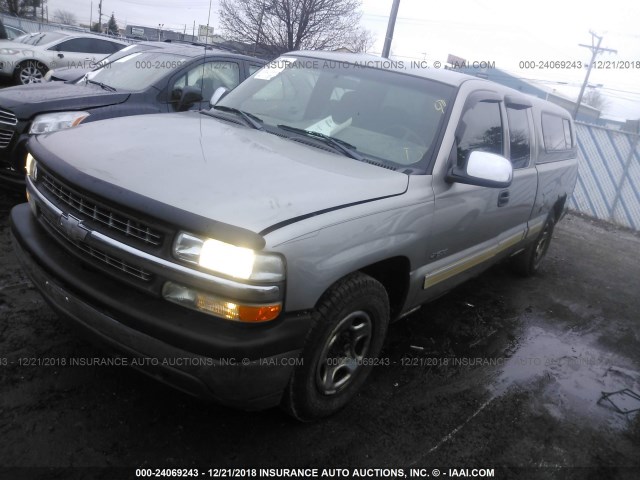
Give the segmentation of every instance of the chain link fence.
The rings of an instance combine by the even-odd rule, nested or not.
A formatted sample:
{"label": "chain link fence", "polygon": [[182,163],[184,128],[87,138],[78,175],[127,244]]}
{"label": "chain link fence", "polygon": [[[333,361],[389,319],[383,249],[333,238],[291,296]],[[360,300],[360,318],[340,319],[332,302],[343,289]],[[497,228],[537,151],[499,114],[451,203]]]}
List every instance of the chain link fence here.
{"label": "chain link fence", "polygon": [[640,232],[640,135],[581,123],[577,123],[579,170],[577,183],[569,208],[596,218],[618,224]]}

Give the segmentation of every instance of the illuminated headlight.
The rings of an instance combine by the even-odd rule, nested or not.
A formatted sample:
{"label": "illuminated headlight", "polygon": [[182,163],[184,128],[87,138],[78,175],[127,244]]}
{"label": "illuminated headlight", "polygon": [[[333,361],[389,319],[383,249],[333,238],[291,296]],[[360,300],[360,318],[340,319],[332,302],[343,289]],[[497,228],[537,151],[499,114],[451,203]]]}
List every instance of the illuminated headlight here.
{"label": "illuminated headlight", "polygon": [[38,115],[34,120],[29,131],[30,134],[40,134],[53,132],[59,130],[76,127],[88,117],[90,116],[89,112],[83,111],[78,112],[64,112]]}
{"label": "illuminated headlight", "polygon": [[178,236],[174,245],[173,253],[176,258],[202,267],[209,270],[236,278],[261,282],[276,282],[284,280],[285,274],[284,261],[280,256],[256,252],[250,249],[233,245],[213,239],[199,237],[182,231]]}
{"label": "illuminated headlight", "polygon": [[3,48],[1,49],[0,50],[0,55],[15,55],[21,53],[21,50]]}
{"label": "illuminated headlight", "polygon": [[28,153],[26,158],[25,167],[26,172],[27,176],[34,180],[37,178],[37,163],[33,156],[29,153]]}
{"label": "illuminated headlight", "polygon": [[165,299],[176,304],[211,315],[228,320],[241,322],[254,323],[266,322],[276,319],[282,311],[282,305],[280,302],[271,304],[240,304],[224,299],[212,294],[171,282],[166,282],[161,293]]}

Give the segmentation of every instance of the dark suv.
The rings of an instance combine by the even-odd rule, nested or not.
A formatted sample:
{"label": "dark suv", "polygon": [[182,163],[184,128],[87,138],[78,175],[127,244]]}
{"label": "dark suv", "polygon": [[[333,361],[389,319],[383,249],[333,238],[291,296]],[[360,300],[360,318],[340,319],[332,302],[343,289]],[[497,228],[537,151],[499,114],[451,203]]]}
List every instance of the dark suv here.
{"label": "dark suv", "polygon": [[76,126],[80,124],[104,119],[141,114],[171,112],[208,108],[210,99],[217,88],[222,87],[231,90],[264,64],[264,60],[229,52],[190,45],[178,44],[133,53],[90,73],[81,79],[71,83],[54,82],[6,88],[0,91],[0,182],[24,185],[24,169],[26,154],[25,144],[30,137]]}

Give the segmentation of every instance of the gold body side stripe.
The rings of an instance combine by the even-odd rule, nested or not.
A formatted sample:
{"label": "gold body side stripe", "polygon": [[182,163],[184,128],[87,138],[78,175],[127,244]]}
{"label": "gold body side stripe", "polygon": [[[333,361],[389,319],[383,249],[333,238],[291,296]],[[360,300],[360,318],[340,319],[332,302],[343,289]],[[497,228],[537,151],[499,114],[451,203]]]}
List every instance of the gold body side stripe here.
{"label": "gold body side stripe", "polygon": [[492,258],[501,252],[520,242],[525,236],[525,230],[502,241],[497,245],[462,259],[425,276],[423,289],[429,288],[437,284],[476,266]]}

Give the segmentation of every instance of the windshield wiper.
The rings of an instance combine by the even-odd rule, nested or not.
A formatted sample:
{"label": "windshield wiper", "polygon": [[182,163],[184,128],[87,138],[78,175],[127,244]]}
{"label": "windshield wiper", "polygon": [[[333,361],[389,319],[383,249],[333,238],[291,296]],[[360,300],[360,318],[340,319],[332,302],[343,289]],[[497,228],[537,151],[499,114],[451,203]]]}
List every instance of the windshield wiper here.
{"label": "windshield wiper", "polygon": [[[44,37],[44,33],[41,33],[39,38],[36,40],[35,41],[32,45],[37,46],[39,43]],[[38,35],[37,33],[36,35]]]}
{"label": "windshield wiper", "polygon": [[250,113],[237,109],[237,108],[220,105],[216,105],[212,108],[225,112],[234,113],[239,115],[253,128],[257,130],[264,130],[264,127],[262,125],[262,120],[258,117]]}
{"label": "windshield wiper", "polygon": [[326,144],[330,146],[349,157],[359,161],[365,161],[364,157],[356,151],[356,147],[342,140],[315,131],[303,129],[282,124],[276,126],[283,130],[314,138],[321,140]]}
{"label": "windshield wiper", "polygon": [[86,78],[85,81],[86,83],[90,83],[95,84],[99,86],[103,89],[112,92],[116,92],[117,90],[113,87],[97,81]]}

